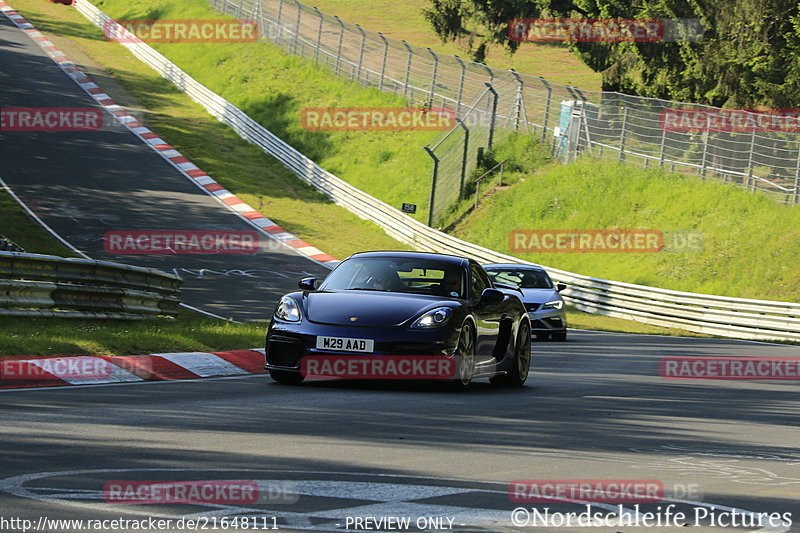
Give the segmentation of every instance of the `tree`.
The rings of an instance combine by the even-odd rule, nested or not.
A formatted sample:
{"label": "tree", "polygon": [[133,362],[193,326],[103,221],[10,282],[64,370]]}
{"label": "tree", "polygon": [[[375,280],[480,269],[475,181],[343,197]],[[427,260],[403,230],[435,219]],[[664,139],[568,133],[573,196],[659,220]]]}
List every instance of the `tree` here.
{"label": "tree", "polygon": [[572,42],[567,46],[590,67],[603,75],[603,88],[637,95],[696,102],[725,107],[793,107],[800,99],[800,5],[797,0],[640,0],[636,2],[616,0],[430,0],[431,7],[423,12],[442,41],[462,41],[475,61],[483,61],[487,45],[501,45],[513,53],[526,44],[511,40],[508,33],[509,21],[520,18],[553,18],[698,19],[705,31],[699,41],[655,42]]}

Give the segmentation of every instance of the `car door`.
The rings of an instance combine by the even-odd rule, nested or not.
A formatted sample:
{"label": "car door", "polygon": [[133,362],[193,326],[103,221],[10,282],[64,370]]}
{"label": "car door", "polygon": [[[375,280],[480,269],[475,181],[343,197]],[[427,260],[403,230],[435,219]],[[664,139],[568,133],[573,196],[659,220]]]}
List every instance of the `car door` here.
{"label": "car door", "polygon": [[480,299],[483,290],[493,286],[487,274],[477,263],[470,262],[470,270],[471,302],[477,325],[476,353],[478,362],[485,361],[493,357],[494,348],[497,341],[499,332],[501,311],[503,303],[484,304]]}

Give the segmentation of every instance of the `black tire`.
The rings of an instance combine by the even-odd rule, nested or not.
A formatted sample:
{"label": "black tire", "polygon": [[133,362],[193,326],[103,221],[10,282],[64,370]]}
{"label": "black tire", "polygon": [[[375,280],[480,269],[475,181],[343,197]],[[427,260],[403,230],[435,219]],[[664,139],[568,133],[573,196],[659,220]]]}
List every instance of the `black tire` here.
{"label": "black tire", "polygon": [[531,336],[530,327],[527,322],[523,322],[519,328],[516,341],[514,348],[514,360],[511,368],[507,374],[491,378],[490,382],[494,385],[512,387],[522,387],[527,379],[531,363]]}
{"label": "black tire", "polygon": [[454,355],[456,359],[456,378],[450,384],[452,389],[459,391],[465,391],[469,389],[471,384],[474,373],[475,359],[475,329],[471,322],[467,321],[462,326]]}
{"label": "black tire", "polygon": [[296,385],[300,384],[304,380],[304,376],[299,372],[295,372],[279,370],[270,370],[270,376],[274,381],[282,384],[291,385]]}
{"label": "black tire", "polygon": [[559,342],[563,342],[567,340],[567,334],[566,330],[561,332],[556,332],[551,334],[551,340],[554,341]]}

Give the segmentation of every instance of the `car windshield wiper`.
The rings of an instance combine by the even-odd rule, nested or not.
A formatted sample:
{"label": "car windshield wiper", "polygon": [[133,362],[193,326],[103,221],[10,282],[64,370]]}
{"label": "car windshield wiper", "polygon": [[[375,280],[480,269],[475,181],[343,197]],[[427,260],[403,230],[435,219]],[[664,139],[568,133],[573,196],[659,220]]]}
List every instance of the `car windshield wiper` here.
{"label": "car windshield wiper", "polygon": [[373,291],[384,292],[388,292],[388,289],[367,288],[365,287],[352,287],[347,290],[354,290]]}

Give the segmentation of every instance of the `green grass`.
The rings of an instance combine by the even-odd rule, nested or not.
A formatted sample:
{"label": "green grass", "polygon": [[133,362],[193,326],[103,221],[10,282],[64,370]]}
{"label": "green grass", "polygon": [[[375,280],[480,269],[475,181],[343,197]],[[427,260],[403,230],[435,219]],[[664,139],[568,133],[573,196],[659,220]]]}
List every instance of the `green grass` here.
{"label": "green grass", "polygon": [[[16,0],[13,5],[39,29],[67,37],[74,46],[115,77],[146,109],[144,122],[211,176],[270,219],[331,255],[340,259],[363,249],[408,249],[389,237],[374,223],[360,219],[299,180],[276,160],[243,140],[230,129],[211,117],[198,105],[116,43],[105,40],[101,32],[73,9],[36,0]],[[217,91],[229,87],[224,93],[251,114],[266,119],[264,124],[311,155],[330,150],[324,134],[311,135],[298,127],[299,111],[303,106],[290,95],[298,85],[307,86],[306,105],[326,105],[312,95],[325,96],[326,80],[311,84],[316,72],[298,59],[287,57],[265,45],[220,44],[199,50],[199,58],[192,73]],[[191,9],[192,2],[173,3],[171,18],[201,17],[212,18],[213,13],[202,3]],[[343,158],[340,165],[346,165],[379,141],[361,135],[364,145],[346,145],[343,149],[353,150],[351,158]],[[239,90],[248,63],[264,65],[256,70],[267,79],[256,76]],[[367,161],[358,171],[363,180],[375,181],[375,169],[370,170]],[[339,82],[338,89],[352,104],[357,98],[348,84]],[[405,159],[399,156],[387,162],[385,166],[406,169]],[[291,73],[305,76],[303,81],[290,82],[281,78],[288,68]],[[170,51],[190,55],[189,46],[180,44]],[[137,13],[129,12],[128,19],[148,13],[143,6]],[[421,147],[425,141],[410,144],[424,156]],[[155,10],[161,2],[151,1],[146,4]],[[406,141],[399,137],[392,144],[401,145]],[[287,125],[285,130],[274,126],[278,123]],[[400,190],[397,197],[405,197]],[[130,4],[118,2],[121,7]]]}
{"label": "green grass", "polygon": [[7,238],[29,252],[71,257],[77,256],[35,222],[5,190],[0,187],[0,234]]}
{"label": "green grass", "polygon": [[[512,186],[494,192],[454,230],[458,236],[500,251],[508,251],[508,232],[513,229],[557,229],[643,228],[700,231],[705,238],[703,251],[691,253],[631,254],[547,254],[537,257],[519,256],[546,265],[607,278],[692,291],[762,298],[796,300],[800,294],[798,211],[729,185],[699,181],[695,178],[603,162],[582,161],[569,165],[547,162],[543,150],[522,135],[499,149],[495,159],[512,158],[503,182]],[[307,132],[300,127],[299,114],[302,107],[336,106],[405,105],[396,97],[357,87],[265,43],[256,44],[158,45],[159,49],[191,74],[239,106],[284,139],[350,183],[394,205],[405,202],[427,205],[429,169],[422,147],[431,133]],[[14,0],[17,6],[38,26],[65,32],[113,74],[151,111],[145,120],[160,134],[227,187],[272,218],[324,250],[340,256],[359,249],[400,247],[373,226],[334,206],[259,151],[241,141],[118,46],[106,41],[75,12],[32,0]],[[163,18],[213,17],[205,4],[185,0],[144,0],[133,6],[120,0],[104,0],[99,6],[117,18],[146,18],[155,8]],[[666,330],[603,317],[595,327],[576,314],[572,324],[598,330],[609,324],[617,330],[654,333]]]}
{"label": "green grass", "polygon": [[0,328],[4,333],[0,337],[0,356],[21,355],[134,355],[154,353],[208,351],[220,351],[258,347],[262,345],[266,330],[266,323],[232,323],[203,317],[188,311],[181,311],[176,320],[110,320],[46,318],[32,317],[0,317]]}
{"label": "green grass", "polygon": [[[392,0],[316,0],[307,4],[315,6],[325,13],[338,16],[343,20],[359,24],[366,29],[397,39],[402,39],[417,46],[428,47],[437,52],[467,57],[463,48],[455,43],[443,44],[422,14],[422,9],[430,6],[429,0],[406,0],[399,2]],[[510,56],[505,49],[495,46],[489,48],[486,61],[489,66],[504,69],[513,68],[523,74],[541,76],[550,81],[573,86],[586,90],[601,90],[602,74],[593,71],[563,45],[554,44],[522,43],[516,54]]]}
{"label": "green grass", "polygon": [[569,165],[550,163],[503,191],[489,197],[454,230],[456,236],[501,252],[510,253],[509,232],[516,229],[580,229],[647,228],[664,232],[683,231],[700,233],[703,245],[695,251],[648,253],[567,253],[513,254],[524,259],[552,267],[603,278],[687,291],[751,298],[800,301],[800,208],[776,203],[764,195],[751,193],[739,187],[650,169],[633,168],[615,163],[585,159]]}

